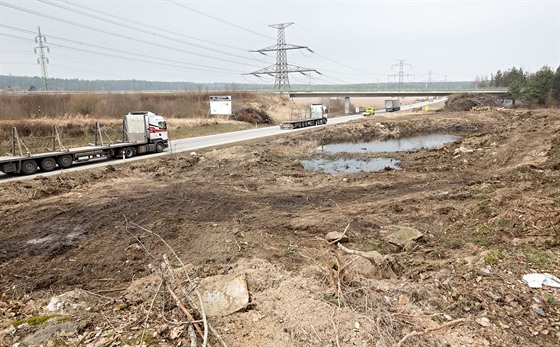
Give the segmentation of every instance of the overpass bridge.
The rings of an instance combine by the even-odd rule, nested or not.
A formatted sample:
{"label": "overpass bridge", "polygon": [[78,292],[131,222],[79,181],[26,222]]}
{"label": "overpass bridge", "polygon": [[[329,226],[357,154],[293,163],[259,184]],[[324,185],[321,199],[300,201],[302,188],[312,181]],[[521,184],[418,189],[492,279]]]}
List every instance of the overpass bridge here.
{"label": "overpass bridge", "polygon": [[290,98],[307,97],[307,98],[320,97],[349,97],[353,98],[360,97],[388,97],[392,98],[399,97],[435,97],[448,96],[452,94],[461,93],[483,94],[496,96],[499,97],[506,97],[507,93],[507,89],[495,89],[491,90],[431,90],[433,91],[425,90],[420,90],[414,91],[410,90],[400,91],[291,91],[287,92]]}

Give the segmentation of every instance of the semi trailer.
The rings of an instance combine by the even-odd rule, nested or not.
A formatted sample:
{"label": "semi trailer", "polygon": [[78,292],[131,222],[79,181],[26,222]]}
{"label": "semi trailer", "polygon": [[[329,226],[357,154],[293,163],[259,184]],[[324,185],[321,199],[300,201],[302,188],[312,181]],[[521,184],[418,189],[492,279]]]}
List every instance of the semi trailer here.
{"label": "semi trailer", "polygon": [[[149,111],[128,112],[123,118],[122,140],[107,143],[103,143],[99,122],[95,126],[95,138],[93,143],[81,147],[65,148],[58,137],[53,135],[53,147],[42,152],[32,153],[19,137],[16,127],[12,128],[11,152],[4,156],[0,156],[0,171],[7,174],[19,174],[30,175],[39,171],[48,172],[57,168],[64,169],[70,168],[74,163],[99,158],[129,158],[139,154],[163,152],[169,145],[167,124],[164,118]],[[59,132],[53,130],[53,134]]]}
{"label": "semi trailer", "polygon": [[300,128],[317,125],[326,124],[328,119],[326,106],[322,104],[311,104],[310,106],[309,113],[302,119],[291,121],[287,121],[280,124],[280,129],[293,129]]}
{"label": "semi trailer", "polygon": [[400,100],[396,99],[388,99],[390,100],[385,100],[385,108],[386,112],[390,112],[399,111],[400,109]]}

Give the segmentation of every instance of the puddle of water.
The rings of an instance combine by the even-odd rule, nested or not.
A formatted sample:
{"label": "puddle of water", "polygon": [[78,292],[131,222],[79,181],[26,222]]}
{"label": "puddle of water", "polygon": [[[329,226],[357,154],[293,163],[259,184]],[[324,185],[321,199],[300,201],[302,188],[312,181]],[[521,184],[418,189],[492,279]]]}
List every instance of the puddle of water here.
{"label": "puddle of water", "polygon": [[331,153],[339,153],[343,152],[352,153],[371,153],[388,152],[411,151],[415,151],[426,148],[433,148],[460,139],[460,136],[431,134],[429,135],[422,135],[413,137],[396,139],[382,140],[376,140],[368,142],[358,143],[343,143],[326,145],[319,147],[319,150]]}
{"label": "puddle of water", "polygon": [[301,162],[305,170],[318,172],[331,173],[346,173],[369,172],[374,172],[381,171],[387,167],[394,169],[400,169],[399,165],[400,161],[392,158],[375,158],[367,160],[349,159],[342,159],[330,160],[318,158],[319,159],[303,160]]}

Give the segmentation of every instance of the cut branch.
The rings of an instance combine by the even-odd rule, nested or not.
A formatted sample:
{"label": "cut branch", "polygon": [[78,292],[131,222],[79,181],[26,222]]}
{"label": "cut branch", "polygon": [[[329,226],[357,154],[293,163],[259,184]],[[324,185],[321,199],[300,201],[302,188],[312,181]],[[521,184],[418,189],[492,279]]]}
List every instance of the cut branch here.
{"label": "cut branch", "polygon": [[415,336],[421,336],[429,333],[435,331],[443,329],[456,324],[461,323],[465,321],[465,319],[461,318],[462,319],[457,319],[443,324],[433,328],[428,328],[421,332],[415,331],[413,331],[406,335],[396,344],[395,343],[395,347],[401,347],[404,342],[408,339]]}

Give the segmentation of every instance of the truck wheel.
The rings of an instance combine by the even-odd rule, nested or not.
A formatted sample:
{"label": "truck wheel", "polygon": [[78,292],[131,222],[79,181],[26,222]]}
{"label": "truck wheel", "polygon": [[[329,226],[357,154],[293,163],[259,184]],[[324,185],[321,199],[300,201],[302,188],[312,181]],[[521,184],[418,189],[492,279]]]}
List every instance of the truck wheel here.
{"label": "truck wheel", "polygon": [[56,167],[56,161],[55,159],[51,157],[46,157],[48,158],[43,158],[40,163],[40,167],[42,171],[47,172],[54,170]]}
{"label": "truck wheel", "polygon": [[21,166],[21,173],[28,175],[36,173],[38,168],[37,162],[34,160],[27,160],[23,162]]}
{"label": "truck wheel", "polygon": [[62,169],[66,169],[72,166],[73,160],[72,156],[68,154],[66,155],[64,155],[57,157],[57,162],[58,166]]}
{"label": "truck wheel", "polygon": [[130,158],[134,156],[135,152],[133,148],[132,147],[128,147],[123,150],[123,154],[126,158]]}
{"label": "truck wheel", "polygon": [[165,147],[165,144],[164,146],[163,142],[160,141],[156,143],[156,148],[155,146],[156,153],[160,153],[164,151]]}

